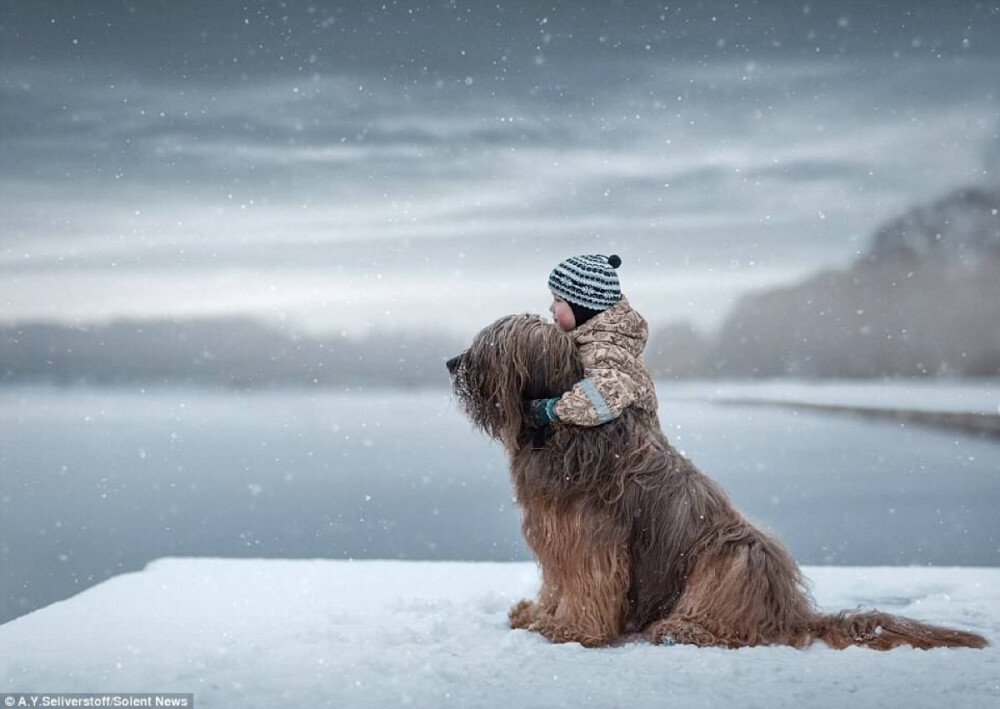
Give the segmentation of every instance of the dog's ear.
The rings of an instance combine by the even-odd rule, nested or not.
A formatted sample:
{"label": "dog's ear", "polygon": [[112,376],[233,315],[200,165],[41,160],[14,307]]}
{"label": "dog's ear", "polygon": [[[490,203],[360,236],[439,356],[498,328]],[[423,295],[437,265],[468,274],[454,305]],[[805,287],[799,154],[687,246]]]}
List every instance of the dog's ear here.
{"label": "dog's ear", "polygon": [[552,385],[551,378],[560,352],[565,356],[575,356],[574,352],[565,348],[559,340],[552,341],[553,333],[559,332],[556,327],[545,323],[539,316],[526,314],[508,317],[498,322],[500,332],[496,340],[497,346],[496,387],[490,393],[488,405],[496,415],[499,436],[510,447],[526,429],[525,422],[526,406],[532,399],[552,397],[560,393]]}
{"label": "dog's ear", "polygon": [[539,321],[529,334],[525,359],[529,362],[523,387],[523,398],[530,399],[557,397],[567,391],[583,377],[575,345],[569,335],[554,325]]}
{"label": "dog's ear", "polygon": [[532,372],[535,357],[530,342],[541,321],[537,316],[511,315],[500,319],[480,332],[467,352],[460,368],[459,389],[463,391],[466,407],[475,424],[491,436],[499,439],[511,446],[524,427],[524,398]]}

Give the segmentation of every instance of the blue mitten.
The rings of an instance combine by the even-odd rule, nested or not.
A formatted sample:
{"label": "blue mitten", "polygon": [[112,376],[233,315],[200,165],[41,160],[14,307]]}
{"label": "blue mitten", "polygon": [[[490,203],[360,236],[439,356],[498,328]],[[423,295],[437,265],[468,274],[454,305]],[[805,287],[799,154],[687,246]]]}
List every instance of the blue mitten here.
{"label": "blue mitten", "polygon": [[558,417],[554,410],[554,407],[559,398],[552,398],[550,399],[537,399],[527,402],[525,414],[525,424],[528,428],[537,430],[544,429],[551,423],[558,420]]}

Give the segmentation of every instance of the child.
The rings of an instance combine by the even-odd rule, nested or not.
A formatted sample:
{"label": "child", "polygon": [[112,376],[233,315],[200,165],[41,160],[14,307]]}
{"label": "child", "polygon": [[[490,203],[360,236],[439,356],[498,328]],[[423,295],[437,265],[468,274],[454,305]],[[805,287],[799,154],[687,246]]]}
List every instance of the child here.
{"label": "child", "polygon": [[550,310],[557,326],[572,334],[587,377],[559,398],[533,400],[528,407],[528,424],[530,428],[543,429],[554,421],[583,426],[595,426],[617,418],[626,407],[633,406],[646,412],[658,423],[657,402],[653,384],[641,356],[648,336],[648,324],[622,295],[616,270],[622,261],[618,256],[585,255],[570,258],[558,264],[550,274],[548,284],[554,298]]}

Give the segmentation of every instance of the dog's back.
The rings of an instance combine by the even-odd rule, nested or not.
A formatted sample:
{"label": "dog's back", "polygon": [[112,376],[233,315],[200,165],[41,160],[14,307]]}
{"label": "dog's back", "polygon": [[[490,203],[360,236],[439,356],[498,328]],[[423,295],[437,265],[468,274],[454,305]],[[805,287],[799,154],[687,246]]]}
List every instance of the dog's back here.
{"label": "dog's back", "polygon": [[656,642],[668,637],[675,641],[734,647],[750,645],[785,644],[803,648],[818,638],[836,648],[855,643],[881,650],[907,643],[916,647],[983,647],[986,641],[979,635],[933,626],[875,611],[823,615],[816,610],[796,561],[778,539],[755,526],[737,510],[719,484],[701,472],[669,443],[654,419],[634,410],[626,410],[619,418],[597,429],[561,431],[550,443],[547,455],[534,451],[551,471],[558,460],[566,465],[555,496],[592,508],[593,519],[612,518],[621,538],[627,540],[629,573],[622,629],[625,633],[645,632]]}

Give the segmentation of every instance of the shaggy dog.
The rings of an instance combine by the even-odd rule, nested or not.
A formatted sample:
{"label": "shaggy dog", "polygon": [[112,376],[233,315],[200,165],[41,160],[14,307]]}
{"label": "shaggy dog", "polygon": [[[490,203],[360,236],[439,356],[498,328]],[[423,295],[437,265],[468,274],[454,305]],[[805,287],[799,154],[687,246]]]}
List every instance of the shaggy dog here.
{"label": "shaggy dog", "polygon": [[585,646],[609,645],[639,631],[652,641],[730,647],[776,644],[804,647],[818,638],[836,649],[856,644],[883,650],[906,644],[919,647],[985,647],[984,637],[874,611],[822,614],[814,607],[796,563],[781,543],[748,522],[734,507],[722,489],[670,445],[654,418],[630,407],[612,422],[590,429],[555,424],[542,435],[525,427],[524,408],[526,400],[558,396],[584,377],[570,336],[534,315],[504,317],[480,332],[468,350],[447,362],[456,397],[476,426],[504,445],[523,518],[522,531],[540,566],[543,581],[536,601],[519,601],[509,612],[510,627],[534,630],[555,642],[578,642]]}

